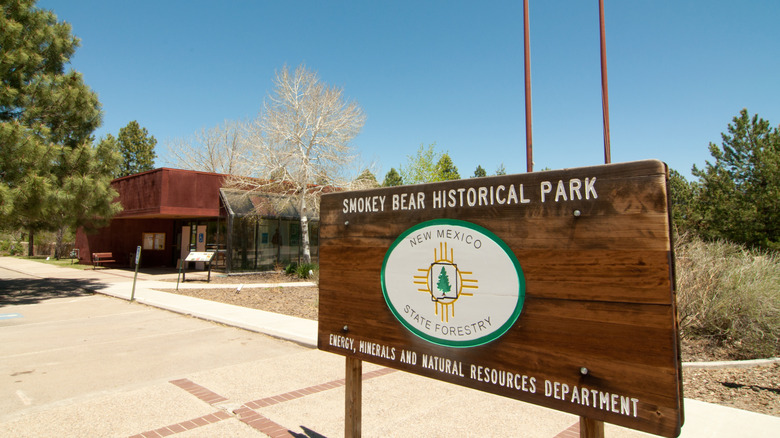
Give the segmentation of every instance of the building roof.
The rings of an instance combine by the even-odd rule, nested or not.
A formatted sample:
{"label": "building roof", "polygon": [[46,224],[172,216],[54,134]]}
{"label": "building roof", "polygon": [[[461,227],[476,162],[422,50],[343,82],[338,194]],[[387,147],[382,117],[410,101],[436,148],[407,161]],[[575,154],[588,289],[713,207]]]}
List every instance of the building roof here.
{"label": "building roof", "polygon": [[[295,198],[288,195],[264,193],[223,187],[229,175],[198,171],[164,168],[152,170],[112,180],[112,187],[120,193],[118,198],[123,207],[123,211],[116,215],[116,219],[131,218],[203,218],[220,216],[221,211],[220,198],[229,214],[237,216],[255,216],[263,218],[277,218],[297,220],[301,217]],[[318,215],[313,207],[308,214],[310,220],[318,220]]]}
{"label": "building roof", "polygon": [[[230,214],[242,217],[247,216],[256,216],[262,218],[277,218],[298,220],[301,216],[300,211],[294,198],[285,195],[260,193],[249,191],[235,189],[221,188],[220,193],[224,204]],[[318,220],[317,215],[309,214],[309,220]]]}

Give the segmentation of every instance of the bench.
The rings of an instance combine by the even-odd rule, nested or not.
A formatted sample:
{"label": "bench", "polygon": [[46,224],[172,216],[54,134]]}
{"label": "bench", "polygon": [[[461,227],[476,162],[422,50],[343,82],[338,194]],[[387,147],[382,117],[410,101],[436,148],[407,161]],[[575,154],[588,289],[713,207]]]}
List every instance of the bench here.
{"label": "bench", "polygon": [[105,267],[104,263],[114,263],[117,261],[113,259],[113,254],[110,252],[103,252],[99,253],[92,253],[93,271],[97,265],[102,265]]}

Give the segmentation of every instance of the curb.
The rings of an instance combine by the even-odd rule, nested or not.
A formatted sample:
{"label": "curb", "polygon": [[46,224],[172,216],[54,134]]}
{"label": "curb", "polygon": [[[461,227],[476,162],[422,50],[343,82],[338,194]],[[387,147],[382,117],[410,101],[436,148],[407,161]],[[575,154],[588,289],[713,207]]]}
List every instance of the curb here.
{"label": "curb", "polygon": [[[119,293],[108,288],[90,288],[90,292],[152,307],[224,325],[267,335],[313,349],[317,349],[316,326],[309,335],[308,330],[297,330],[290,325],[298,325],[294,322],[300,318],[223,303],[211,302],[225,309],[233,309],[223,313],[207,311],[197,306],[189,306],[185,303],[167,302],[159,296],[143,296],[143,293],[136,295],[134,301],[130,301],[129,296],[124,293]],[[258,315],[266,315],[255,322],[250,322],[250,318],[242,317],[242,311],[248,311]],[[177,295],[171,293],[147,288],[146,292],[165,295]],[[187,301],[209,303],[208,300],[192,297],[185,297]],[[299,319],[307,326],[313,323],[307,320]]]}
{"label": "curb", "polygon": [[735,361],[723,361],[701,362],[683,362],[682,365],[683,369],[714,369],[737,368],[747,368],[763,366],[768,366],[773,364],[780,363],[780,358],[775,357],[773,358]]}

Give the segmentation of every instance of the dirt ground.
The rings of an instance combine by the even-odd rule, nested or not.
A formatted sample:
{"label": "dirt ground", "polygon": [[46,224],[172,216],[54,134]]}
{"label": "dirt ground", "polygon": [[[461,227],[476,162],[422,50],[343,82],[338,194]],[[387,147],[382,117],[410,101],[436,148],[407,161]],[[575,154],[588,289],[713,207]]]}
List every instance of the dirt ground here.
{"label": "dirt ground", "polygon": [[[683,389],[685,397],[780,417],[780,364],[776,363],[772,365],[743,368],[696,369],[683,369]],[[268,311],[317,321],[318,309],[318,287],[300,287],[242,288],[237,292],[238,285],[245,284],[289,282],[298,280],[279,273],[270,273],[247,276],[228,276],[212,275],[211,283],[224,283],[226,287],[215,289],[168,289],[164,291],[225,303]],[[682,340],[682,361],[687,362],[729,360],[728,350],[710,345],[706,343]],[[200,282],[188,280],[189,284]]]}

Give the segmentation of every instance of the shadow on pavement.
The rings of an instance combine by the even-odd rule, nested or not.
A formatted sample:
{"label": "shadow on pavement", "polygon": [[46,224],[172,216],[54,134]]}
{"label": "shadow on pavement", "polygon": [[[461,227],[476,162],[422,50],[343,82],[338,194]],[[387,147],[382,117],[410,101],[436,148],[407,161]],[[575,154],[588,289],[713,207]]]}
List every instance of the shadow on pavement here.
{"label": "shadow on pavement", "polygon": [[90,287],[94,288],[98,283],[89,280],[75,279],[5,279],[0,281],[0,306],[34,304],[50,299],[59,298],[88,296],[94,293],[86,288]]}
{"label": "shadow on pavement", "polygon": [[300,438],[326,438],[325,436],[303,426],[300,426],[304,432],[304,434],[297,433],[289,430],[288,431],[293,437]]}

